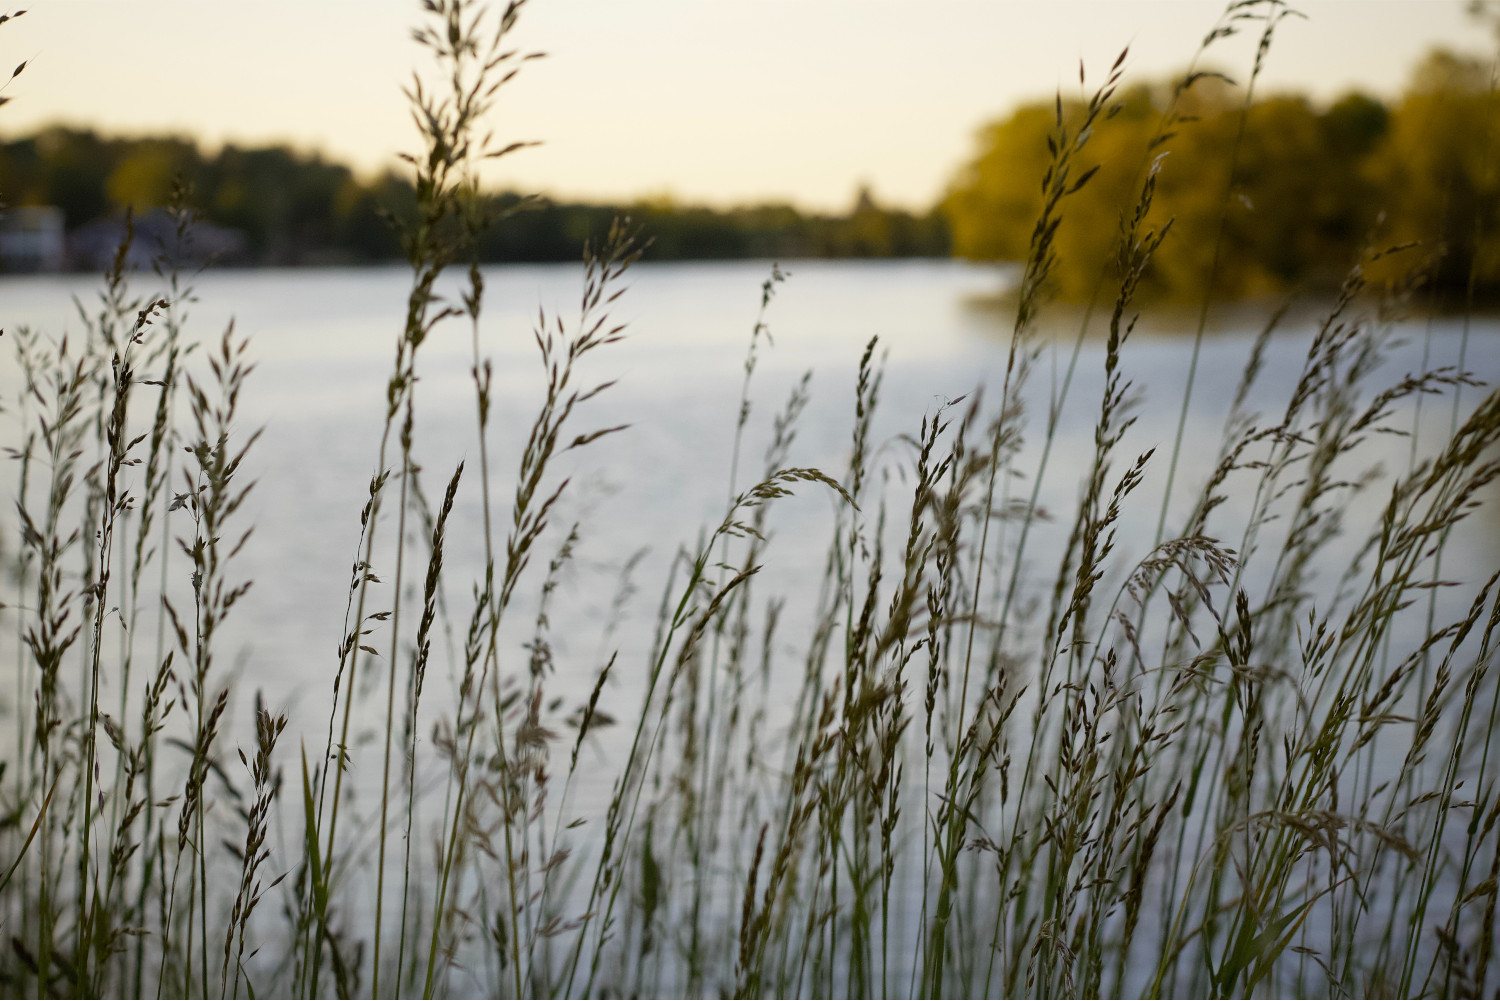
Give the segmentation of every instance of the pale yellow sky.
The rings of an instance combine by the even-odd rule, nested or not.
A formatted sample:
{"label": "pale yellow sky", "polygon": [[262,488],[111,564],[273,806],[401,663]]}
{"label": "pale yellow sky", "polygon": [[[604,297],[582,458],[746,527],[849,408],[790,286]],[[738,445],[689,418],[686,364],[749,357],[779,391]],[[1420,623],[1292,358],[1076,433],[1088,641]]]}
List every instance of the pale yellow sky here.
{"label": "pale yellow sky", "polygon": [[[573,197],[618,198],[661,193],[717,205],[782,198],[808,208],[844,209],[862,181],[882,200],[915,207],[929,206],[970,148],[975,127],[1020,101],[1076,91],[1079,59],[1101,75],[1124,45],[1130,44],[1129,72],[1136,78],[1160,76],[1183,67],[1223,9],[1221,0],[532,0],[523,12],[516,43],[549,53],[506,89],[493,123],[499,137],[545,142],[498,165],[491,183]],[[289,141],[371,171],[390,164],[414,137],[399,88],[421,58],[407,30],[420,18],[415,0],[38,0],[24,17],[0,27],[0,59],[31,60],[0,113],[0,136],[15,137],[50,122],[90,125],[114,134],[177,131],[208,143]],[[1308,16],[1283,22],[1264,78],[1267,89],[1301,88],[1325,99],[1354,86],[1388,94],[1399,87],[1412,63],[1434,44],[1485,53],[1493,42],[1456,0],[1303,0],[1293,5]],[[1255,41],[1248,33],[1221,48],[1216,65],[1244,77]]]}

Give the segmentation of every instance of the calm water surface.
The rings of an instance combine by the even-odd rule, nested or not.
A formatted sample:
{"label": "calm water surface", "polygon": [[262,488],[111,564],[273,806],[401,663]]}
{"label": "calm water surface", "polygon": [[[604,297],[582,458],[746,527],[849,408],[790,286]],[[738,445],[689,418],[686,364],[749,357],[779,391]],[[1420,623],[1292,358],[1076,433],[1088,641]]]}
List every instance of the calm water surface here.
{"label": "calm water surface", "polygon": [[[525,674],[542,572],[571,524],[580,539],[548,611],[555,674],[547,689],[568,707],[585,700],[601,664],[619,651],[606,711],[628,720],[637,712],[661,594],[675,555],[722,519],[731,492],[731,456],[745,357],[770,262],[639,265],[614,309],[628,336],[586,360],[581,386],[614,379],[613,387],[579,409],[574,433],[626,423],[630,428],[566,456],[555,473],[572,478],[514,604],[502,654],[507,675]],[[293,718],[279,754],[322,747],[362,509],[375,465],[395,340],[401,329],[408,275],[394,269],[216,273],[202,276],[188,322],[190,335],[212,343],[232,319],[257,365],[238,421],[240,434],[265,429],[242,474],[257,481],[244,516],[257,527],[237,571],[256,583],[224,631],[218,669],[238,675],[230,738],[245,741],[253,690]],[[898,529],[909,500],[910,436],[946,403],[986,385],[997,396],[1009,349],[1005,314],[974,305],[1004,285],[1005,273],[955,262],[793,263],[766,316],[775,345],[761,345],[737,488],[749,486],[760,471],[773,417],[805,371],[815,372],[790,462],[842,475],[848,460],[858,358],[877,335],[886,370],[872,435]],[[448,525],[446,599],[453,625],[429,672],[423,715],[451,715],[454,663],[484,563],[470,328],[450,321],[420,349],[415,434],[426,494],[436,501],[458,461],[467,462],[464,490]],[[539,311],[574,327],[582,269],[570,265],[490,268],[480,342],[495,371],[490,440],[491,492],[504,537],[519,454],[543,390],[534,333]],[[1116,457],[1116,475],[1142,451],[1160,450],[1121,521],[1109,590],[1150,548],[1191,354],[1191,337],[1144,323],[1122,361],[1137,416]],[[1039,499],[1057,520],[1036,526],[1021,570],[1035,597],[1049,589],[1091,458],[1105,360],[1102,342],[1086,341],[1079,352]],[[805,484],[797,497],[776,503],[757,596],[784,595],[779,671],[799,671],[836,507],[828,490]],[[1224,322],[1203,345],[1179,475],[1178,518],[1216,459],[1225,416],[1260,321]],[[1460,363],[1485,382],[1500,380],[1500,322],[1487,319],[1465,329],[1458,319],[1403,324],[1370,387],[1386,386],[1408,372]],[[0,324],[80,335],[71,296],[94,302],[96,280],[71,277],[0,279]],[[1409,436],[1376,435],[1343,473],[1353,478],[1376,464],[1395,474],[1442,442],[1456,414],[1450,398],[1430,397],[1419,408],[1405,401],[1385,423]],[[1439,621],[1450,621],[1500,563],[1500,517],[1490,508],[1468,522],[1444,556],[1443,577],[1470,585],[1440,594]],[[1066,382],[1074,334],[1066,327],[1042,343],[1027,395],[1028,439],[1018,467],[1035,475],[1049,401]],[[1250,404],[1274,422],[1299,375],[1315,323],[1306,319],[1272,340]],[[596,818],[607,800],[630,728],[617,726],[586,747],[568,809]],[[1343,513],[1358,529],[1327,549],[1311,586],[1331,591],[1380,508],[1380,489],[1352,499]],[[6,445],[15,441],[16,369],[8,338],[0,342]],[[1233,488],[1214,525],[1235,547],[1251,497]],[[370,808],[379,798],[378,747],[370,747],[355,768],[356,795]],[[11,619],[3,630],[4,672],[23,660]],[[445,764],[428,753],[420,766],[441,790]],[[0,682],[0,708],[13,713],[16,685],[13,675]],[[374,741],[384,709],[369,714],[355,740]],[[412,615],[420,602],[421,567],[407,568]],[[186,561],[174,554],[172,590],[186,594]],[[374,557],[379,575],[394,578],[389,546]],[[0,468],[0,488],[15,495],[15,463]],[[924,888],[912,884],[899,897],[914,909]],[[1482,394],[1467,388],[1457,410],[1461,417]],[[1032,481],[1020,479],[1001,488],[1025,497]],[[390,501],[381,528],[390,537],[397,504]],[[372,596],[377,608],[391,607],[388,586]],[[362,898],[373,894],[366,879],[349,890]],[[372,673],[361,681],[368,693],[383,681]],[[184,511],[172,531],[192,532]]]}
{"label": "calm water surface", "polygon": [[[409,279],[403,269],[218,272],[201,277],[188,328],[201,339],[214,340],[232,318],[258,365],[243,406],[240,431],[265,428],[245,471],[258,481],[247,512],[257,527],[240,569],[256,585],[230,623],[235,670],[320,744],[367,484],[374,470],[388,377]],[[580,411],[575,431],[627,423],[631,428],[568,456],[569,491],[517,601],[512,663],[520,670],[541,572],[569,524],[580,523],[580,542],[550,613],[559,695],[583,698],[608,651],[620,650],[619,697],[634,705],[633,684],[645,667],[657,602],[673,556],[722,517],[730,490],[730,457],[745,356],[769,262],[638,265],[613,315],[628,324],[626,340],[592,355],[583,369],[584,381],[618,381]],[[924,415],[983,384],[997,391],[1007,356],[1006,318],[972,303],[1005,282],[996,270],[955,262],[794,262],[766,317],[775,343],[761,348],[739,487],[759,471],[773,415],[804,371],[814,370],[810,403],[791,460],[841,475],[848,458],[857,360],[872,335],[889,355],[874,438],[883,444],[886,474],[898,478],[909,454],[895,436],[916,433]],[[480,347],[495,369],[490,465],[498,514],[507,518],[516,461],[541,393],[542,374],[532,333],[540,310],[571,325],[577,316],[581,269],[573,265],[490,268]],[[1123,367],[1141,402],[1118,464],[1153,446],[1161,450],[1120,535],[1121,567],[1146,554],[1191,353],[1191,339],[1143,328],[1129,345]],[[450,321],[421,350],[415,427],[426,492],[435,500],[460,459],[471,487],[478,473],[469,327]],[[1040,529],[1029,550],[1039,585],[1046,586],[1089,460],[1102,378],[1103,345],[1088,341],[1081,352],[1041,497],[1060,523]],[[808,486],[776,510],[760,590],[788,595],[787,643],[799,637],[795,624],[811,603],[835,509],[825,489]],[[1179,482],[1195,490],[1216,453],[1225,414],[1256,329],[1248,321],[1217,332],[1204,346]],[[1487,383],[1500,379],[1500,323],[1474,323],[1465,342],[1460,320],[1407,323],[1375,385],[1421,367],[1456,364],[1462,349],[1467,367]],[[81,330],[69,296],[93,300],[96,280],[72,277],[0,279],[5,327],[30,324],[54,333]],[[482,561],[478,491],[464,492],[448,529],[448,594],[460,635]],[[1283,407],[1314,328],[1304,321],[1273,340],[1253,403],[1269,416]],[[1048,399],[1066,371],[1071,334],[1040,356],[1031,384],[1029,466],[1034,466]],[[1488,512],[1466,545],[1454,547],[1444,575],[1473,583],[1498,566],[1496,517]],[[1416,431],[1418,448],[1437,441],[1453,417],[1451,402],[1435,399],[1398,412],[1389,423]],[[1409,462],[1411,440],[1386,436],[1366,454],[1399,471]],[[638,553],[622,615],[611,612],[624,567]],[[14,388],[14,359],[2,344],[6,389]],[[1249,502],[1231,497],[1226,514]]]}

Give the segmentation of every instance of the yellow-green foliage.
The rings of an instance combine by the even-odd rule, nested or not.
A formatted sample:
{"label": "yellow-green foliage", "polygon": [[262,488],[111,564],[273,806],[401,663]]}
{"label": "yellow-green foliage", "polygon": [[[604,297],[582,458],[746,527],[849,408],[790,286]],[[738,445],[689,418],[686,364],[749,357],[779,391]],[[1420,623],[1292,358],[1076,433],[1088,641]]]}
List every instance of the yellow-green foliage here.
{"label": "yellow-green foliage", "polygon": [[[1500,181],[1493,162],[1500,139],[1500,100],[1487,67],[1443,52],[1434,52],[1415,70],[1410,87],[1392,113],[1389,131],[1371,158],[1367,173],[1373,187],[1386,194],[1380,205],[1387,213],[1387,238],[1393,242],[1418,241],[1443,250],[1433,269],[1433,280],[1444,287],[1464,288],[1472,267],[1478,287],[1492,291],[1500,279],[1500,205]],[[1379,270],[1381,277],[1400,272],[1402,262],[1391,262]]]}
{"label": "yellow-green foliage", "polygon": [[[1241,90],[1212,75],[1200,77],[1188,88],[1140,85],[1121,93],[1114,112],[1089,138],[1080,163],[1101,168],[1075,199],[1056,237],[1062,263],[1052,278],[1062,298],[1085,302],[1111,274],[1120,218],[1132,204],[1146,165],[1164,155],[1153,212],[1158,225],[1171,218],[1173,233],[1154,258],[1141,291],[1157,299],[1197,300],[1206,293],[1229,298],[1261,297],[1299,288],[1331,289],[1360,258],[1399,244],[1420,243],[1408,253],[1373,261],[1368,274],[1379,281],[1395,280],[1423,261],[1434,289],[1462,294],[1473,270],[1477,292],[1491,296],[1500,289],[1500,238],[1496,225],[1497,187],[1491,147],[1500,139],[1500,105],[1486,70],[1472,60],[1436,51],[1417,67],[1404,96],[1389,106],[1357,92],[1321,108],[1299,94],[1258,97],[1247,105]],[[1038,182],[1050,157],[1046,144],[1059,108],[1066,123],[1082,116],[1081,102],[1030,104],[979,130],[976,155],[953,179],[943,203],[957,255],[978,260],[1020,260],[1042,202]]]}

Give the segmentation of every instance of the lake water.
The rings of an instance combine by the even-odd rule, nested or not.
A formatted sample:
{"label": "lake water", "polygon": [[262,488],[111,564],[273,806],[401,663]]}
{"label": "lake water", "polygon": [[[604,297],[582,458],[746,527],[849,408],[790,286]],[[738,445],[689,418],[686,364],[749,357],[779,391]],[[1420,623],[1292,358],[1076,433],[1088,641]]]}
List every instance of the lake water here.
{"label": "lake water", "polygon": [[[367,484],[375,462],[385,391],[409,279],[404,269],[210,272],[199,279],[188,331],[212,343],[232,318],[257,365],[242,408],[241,431],[265,428],[247,470],[258,482],[249,512],[257,528],[242,569],[257,585],[239,614],[246,674],[300,707],[334,656]],[[581,413],[577,429],[628,423],[630,429],[575,455],[570,496],[555,524],[586,518],[571,599],[596,619],[608,598],[576,579],[611,572],[639,548],[650,548],[637,573],[646,603],[675,551],[723,515],[744,358],[768,262],[637,265],[613,316],[628,323],[627,338],[591,356],[583,377],[618,382]],[[889,355],[874,440],[916,433],[924,413],[983,384],[997,389],[1007,356],[1009,316],[974,303],[1005,285],[1005,273],[960,262],[834,262],[793,262],[766,316],[775,345],[760,350],[740,485],[758,468],[771,419],[802,372],[813,370],[812,398],[790,461],[840,474],[847,462],[857,361],[872,335]],[[540,397],[541,372],[532,335],[539,307],[567,322],[576,318],[581,269],[570,265],[489,268],[481,345],[496,371],[491,466],[497,498],[509,498],[517,453]],[[460,458],[477,474],[468,326],[451,320],[420,351],[416,431],[429,493],[437,495]],[[1143,401],[1121,456],[1159,448],[1153,471],[1161,472],[1174,432],[1192,344],[1187,336],[1153,332],[1148,321],[1127,347],[1123,369]],[[1252,318],[1233,329],[1219,328],[1204,345],[1179,482],[1196,489],[1218,445],[1223,417],[1257,329]],[[1068,513],[1090,456],[1104,345],[1092,340],[1083,346],[1043,495],[1044,506]],[[91,304],[99,284],[90,276],[0,279],[3,326],[80,333],[72,296]],[[1461,320],[1403,323],[1390,359],[1370,384],[1421,368],[1455,364],[1463,341]],[[1252,403],[1272,415],[1285,403],[1313,332],[1310,319],[1274,339]],[[1066,364],[1073,333],[1066,328],[1039,361],[1032,383],[1031,440],[1040,440],[1047,393]],[[1500,324],[1487,320],[1471,327],[1465,365],[1485,382],[1500,379]],[[831,503],[818,489],[804,488],[811,501],[793,505],[774,524],[779,537],[826,532]],[[790,580],[820,565],[822,550],[772,542],[767,567]],[[1428,402],[1418,440],[1436,441],[1451,419],[1451,405]],[[449,537],[455,571],[461,567],[475,511],[461,508]],[[594,653],[571,625],[558,624],[560,657]],[[1404,463],[1408,444],[1392,440],[1387,458]],[[1137,505],[1153,520],[1158,495]],[[1470,570],[1494,566],[1490,550]],[[1409,427],[1410,408],[1391,423]]]}
{"label": "lake water", "polygon": [[[242,406],[239,431],[265,428],[244,473],[258,481],[245,515],[257,526],[238,569],[255,587],[233,614],[226,637],[243,693],[257,688],[294,718],[285,748],[321,746],[362,507],[374,466],[394,345],[402,320],[409,275],[390,269],[215,272],[200,277],[188,331],[212,343],[232,317],[257,366]],[[581,524],[575,559],[565,571],[550,614],[557,677],[548,690],[573,704],[586,696],[601,662],[619,649],[614,698],[636,705],[660,596],[673,556],[722,518],[730,488],[730,459],[746,351],[770,262],[637,265],[612,315],[628,323],[626,340],[589,356],[583,379],[617,383],[581,409],[575,431],[627,423],[629,429],[569,455],[563,467],[573,478],[517,601],[510,662],[521,670],[541,573],[569,523]],[[793,262],[765,317],[775,345],[762,345],[751,389],[753,407],[738,483],[743,489],[758,471],[773,416],[804,371],[815,372],[791,462],[841,475],[849,456],[857,362],[869,339],[877,335],[888,360],[874,432],[885,474],[898,484],[911,454],[895,441],[946,402],[985,385],[997,393],[1008,351],[1008,317],[975,302],[1004,286],[1007,274],[992,268],[946,262]],[[516,462],[541,394],[542,375],[532,334],[539,308],[571,324],[577,316],[581,269],[572,265],[488,268],[481,349],[495,365],[490,465],[498,515],[507,518]],[[415,431],[426,492],[435,502],[457,462],[465,459],[467,484],[448,529],[448,597],[460,639],[482,563],[469,328],[451,320],[419,352]],[[1141,401],[1116,469],[1149,447],[1160,449],[1120,531],[1120,565],[1128,567],[1149,549],[1190,357],[1191,338],[1146,322],[1127,347],[1123,370]],[[1102,342],[1084,342],[1040,498],[1058,520],[1040,528],[1029,549],[1038,586],[1047,587],[1092,453],[1104,354]],[[800,638],[795,623],[810,613],[836,505],[825,488],[803,484],[798,497],[778,504],[758,590],[788,595],[787,644]],[[1258,327],[1251,316],[1219,326],[1204,345],[1178,479],[1182,496],[1197,490],[1217,452],[1226,410]],[[1445,320],[1400,323],[1386,362],[1369,384],[1379,386],[1409,372],[1459,361],[1486,383],[1500,380],[1500,322]],[[53,333],[81,329],[69,297],[92,299],[97,281],[69,276],[0,279],[0,315],[7,330],[27,323]],[[1251,406],[1271,416],[1284,407],[1315,327],[1305,319],[1272,339]],[[1500,517],[1484,510],[1444,564],[1444,576],[1474,585],[1500,566]],[[1073,332],[1065,328],[1042,350],[1029,387],[1030,440],[1020,468],[1034,468],[1048,397],[1066,370]],[[1387,423],[1415,431],[1418,452],[1440,441],[1454,416],[1446,397],[1402,404]],[[1364,458],[1403,471],[1412,455],[1409,438],[1377,437]],[[630,573],[634,588],[618,616],[612,610],[623,567],[641,552]],[[1350,550],[1334,545],[1320,580],[1335,580]],[[0,342],[7,404],[16,383],[10,347]],[[1351,518],[1378,510],[1379,492],[1353,504]],[[604,769],[579,795],[606,791],[612,771]],[[1225,516],[1246,508],[1249,498],[1230,497]],[[609,755],[607,742],[589,753],[597,764]],[[1466,388],[1461,412],[1483,394]],[[8,710],[14,686],[0,686]]]}
{"label": "lake water", "polygon": [[[241,432],[264,428],[245,470],[257,483],[247,513],[257,528],[239,569],[255,586],[229,624],[237,671],[314,733],[327,701],[368,482],[374,470],[385,392],[409,280],[405,268],[222,272],[200,276],[188,333],[212,344],[232,319],[257,366],[242,406]],[[581,539],[551,614],[559,683],[571,701],[591,685],[621,566],[645,549],[632,574],[638,591],[610,645],[620,647],[622,663],[645,656],[658,593],[674,554],[723,517],[729,488],[730,458],[746,350],[771,264],[752,262],[637,265],[612,316],[628,324],[626,339],[589,357],[582,378],[617,383],[581,411],[576,431],[628,423],[629,429],[568,457],[572,483],[553,525],[582,522]],[[841,474],[848,462],[858,359],[873,335],[888,359],[873,435],[893,469],[907,458],[890,444],[946,402],[1004,378],[1010,316],[982,302],[1007,284],[1008,272],[960,262],[819,262],[793,262],[766,315],[774,344],[760,348],[739,487],[758,471],[773,416],[804,371],[813,370],[812,394],[790,462]],[[541,395],[542,376],[533,335],[539,308],[571,324],[577,317],[581,267],[548,265],[489,268],[481,344],[495,371],[490,466],[500,516],[513,488],[515,463]],[[1123,566],[1146,553],[1140,532],[1151,532],[1190,360],[1191,338],[1147,321],[1127,346],[1123,367],[1140,401],[1136,423],[1120,450],[1121,464],[1148,448],[1160,449],[1122,535]],[[467,460],[470,485],[478,473],[469,327],[450,320],[420,349],[416,435],[428,493],[436,500],[458,460]],[[1043,577],[1060,544],[1089,461],[1102,379],[1103,343],[1084,342],[1040,498],[1060,518],[1028,545]],[[1204,342],[1178,483],[1196,490],[1217,451],[1225,413],[1260,322],[1251,314]],[[1500,379],[1500,323],[1473,323],[1465,347],[1462,320],[1402,323],[1375,386],[1421,368],[1455,364],[1464,349],[1466,367],[1488,383]],[[834,504],[825,489],[808,486],[778,510],[759,586],[774,594],[819,576]],[[91,308],[100,285],[90,276],[0,279],[5,326],[80,334],[74,296]],[[1273,339],[1251,404],[1269,416],[1284,406],[1315,327],[1311,316]],[[464,491],[449,530],[449,582],[471,582],[480,573],[478,492]],[[1036,365],[1029,407],[1033,455],[1051,393],[1066,370],[1074,330],[1062,326]],[[1447,572],[1473,582],[1500,565],[1493,530],[1477,532],[1478,546],[1456,547]],[[1417,443],[1439,441],[1453,415],[1447,400],[1426,403]],[[1378,443],[1388,468],[1405,468],[1410,443],[1394,437]],[[1389,423],[1410,428],[1415,411],[1409,405]],[[526,621],[532,581],[511,621]],[[464,583],[451,597],[463,608],[470,600]],[[561,536],[541,547],[550,557]]]}

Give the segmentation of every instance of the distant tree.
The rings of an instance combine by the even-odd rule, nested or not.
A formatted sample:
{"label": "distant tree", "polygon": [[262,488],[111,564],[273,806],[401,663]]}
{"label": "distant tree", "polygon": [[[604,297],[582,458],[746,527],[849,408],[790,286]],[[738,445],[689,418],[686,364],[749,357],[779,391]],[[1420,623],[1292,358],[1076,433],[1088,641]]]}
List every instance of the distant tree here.
{"label": "distant tree", "polygon": [[75,226],[106,213],[110,209],[105,186],[115,158],[114,150],[92,133],[52,127],[34,137],[7,144],[0,165],[5,174],[4,188],[14,204],[51,204],[62,208],[67,226]]}
{"label": "distant tree", "polygon": [[[1210,289],[1221,298],[1264,297],[1296,288],[1329,288],[1376,244],[1419,240],[1433,257],[1430,276],[1437,289],[1462,289],[1472,268],[1480,294],[1500,295],[1500,194],[1495,167],[1500,161],[1500,107],[1485,64],[1436,52],[1415,70],[1408,92],[1393,109],[1365,94],[1349,93],[1324,109],[1295,94],[1261,98],[1248,110],[1227,83],[1207,77],[1179,99],[1181,123],[1149,158],[1163,154],[1153,212],[1158,222],[1172,219],[1172,233],[1155,255],[1143,291],[1158,298],[1195,301]],[[976,156],[957,172],[942,203],[957,255],[979,260],[1019,260],[1025,255],[1038,210],[1056,104],[1027,105],[980,131]],[[1137,197],[1149,139],[1163,127],[1170,87],[1138,86],[1119,95],[1118,109],[1089,135],[1078,169],[1101,168],[1086,188],[1068,199],[1057,235],[1056,293],[1067,300],[1087,301],[1109,276],[1119,219]],[[1375,262],[1370,274],[1387,279],[1410,268],[1411,256]],[[1079,106],[1062,102],[1064,121],[1077,120]]]}
{"label": "distant tree", "polygon": [[[1414,69],[1410,86],[1391,114],[1389,125],[1367,166],[1367,178],[1384,196],[1385,224],[1380,233],[1383,243],[1418,242],[1428,263],[1431,284],[1437,293],[1450,299],[1466,292],[1472,271],[1476,294],[1490,299],[1500,295],[1500,134],[1500,102],[1490,70],[1476,60],[1437,50]],[[1377,261],[1371,273],[1378,278],[1394,278],[1407,265],[1403,260]]]}
{"label": "distant tree", "polygon": [[142,140],[123,146],[108,177],[105,187],[110,200],[116,207],[143,210],[166,205],[170,199],[174,178],[191,170],[199,159],[197,151],[191,144],[175,140]]}
{"label": "distant tree", "polygon": [[1005,118],[985,125],[976,136],[979,153],[956,175],[942,204],[953,235],[954,252],[960,256],[978,260],[1020,260],[1025,257],[1031,231],[1042,205],[1039,184],[1048,163],[1047,141],[1054,127],[1053,109],[1043,104],[1030,104],[1016,110]]}
{"label": "distant tree", "polygon": [[[52,129],[31,138],[0,144],[0,185],[13,203],[60,205],[69,229],[134,208],[139,215],[165,204],[178,177],[187,183],[203,219],[244,234],[244,261],[276,265],[367,263],[401,260],[405,251],[388,220],[410,218],[417,203],[411,181],[394,171],[364,180],[342,165],[285,147],[245,148],[232,143],[207,156],[190,141],[169,137],[107,139],[87,130]],[[483,262],[577,261],[586,240],[602,238],[616,214],[630,213],[652,240],[646,256],[658,260],[759,257],[850,256],[945,256],[950,249],[946,221],[936,212],[921,216],[880,206],[867,196],[846,216],[806,215],[787,205],[763,205],[721,211],[657,198],[626,205],[561,203],[500,192],[487,197],[504,222],[486,231],[477,249]]]}
{"label": "distant tree", "polygon": [[346,251],[352,262],[369,263],[398,258],[401,254],[400,242],[389,220],[393,213],[405,215],[414,207],[415,197],[411,186],[393,173],[385,172],[368,185],[360,184],[353,176],[346,177],[335,198],[334,209],[336,230],[335,243]]}

